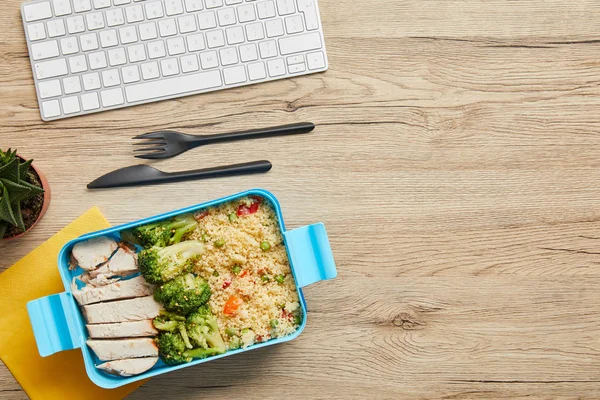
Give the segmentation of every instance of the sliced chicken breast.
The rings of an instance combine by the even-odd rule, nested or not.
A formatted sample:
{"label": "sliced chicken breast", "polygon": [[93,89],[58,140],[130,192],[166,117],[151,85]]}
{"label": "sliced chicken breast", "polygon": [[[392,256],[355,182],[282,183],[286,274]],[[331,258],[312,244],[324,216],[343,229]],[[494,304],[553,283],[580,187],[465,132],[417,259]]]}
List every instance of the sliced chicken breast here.
{"label": "sliced chicken breast", "polygon": [[152,320],[148,319],[149,320],[102,324],[95,324],[87,325],[87,328],[90,338],[94,339],[122,338],[133,337],[149,337],[156,336],[158,332],[153,325]]}
{"label": "sliced chicken breast", "polygon": [[80,305],[84,305],[106,301],[146,296],[152,294],[154,290],[152,286],[141,276],[139,276],[134,278],[126,280],[122,280],[102,287],[95,287],[90,285],[86,286],[80,290],[75,290],[71,292]]}
{"label": "sliced chicken breast", "polygon": [[155,318],[163,308],[162,305],[154,300],[153,296],[147,296],[133,299],[99,303],[83,306],[83,312],[87,322],[91,324],[123,322],[130,321],[137,321]]}
{"label": "sliced chicken breast", "polygon": [[110,277],[106,275],[102,274],[98,275],[92,279],[89,272],[86,272],[81,275],[75,278],[72,283],[72,291],[77,290],[77,286],[75,282],[77,279],[89,286],[96,287],[100,287],[108,285],[119,281],[121,277]]}
{"label": "sliced chicken breast", "polygon": [[98,237],[77,243],[72,250],[72,256],[80,267],[85,270],[91,270],[108,261],[111,255],[117,250],[118,246],[116,241],[108,237]]}
{"label": "sliced chicken breast", "polygon": [[109,276],[126,276],[138,272],[137,255],[129,249],[123,246],[122,245],[106,264],[90,272],[90,276],[93,278],[101,274]]}
{"label": "sliced chicken breast", "polygon": [[101,361],[106,361],[145,357],[158,357],[158,349],[153,339],[149,338],[135,338],[133,339],[107,340],[87,340],[87,344]]}
{"label": "sliced chicken breast", "polygon": [[141,374],[152,368],[158,362],[158,357],[148,357],[144,358],[140,358],[126,359],[111,361],[95,366],[97,368],[111,374],[123,376],[132,376]]}

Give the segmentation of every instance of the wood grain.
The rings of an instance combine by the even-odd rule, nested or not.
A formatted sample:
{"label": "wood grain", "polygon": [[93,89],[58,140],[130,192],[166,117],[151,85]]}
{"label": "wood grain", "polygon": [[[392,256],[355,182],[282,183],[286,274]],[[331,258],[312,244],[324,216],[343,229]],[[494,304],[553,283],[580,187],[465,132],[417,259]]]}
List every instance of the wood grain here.
{"label": "wood grain", "polygon": [[[40,121],[16,0],[4,0],[0,15],[3,32],[0,42],[0,147],[16,147],[46,171],[53,189],[52,206],[40,225],[22,240],[0,245],[0,268],[6,268],[94,204],[98,206],[114,225],[255,187],[273,190],[282,204],[287,225],[291,228],[321,220],[327,225],[339,271],[336,281],[317,284],[304,290],[309,307],[308,329],[293,342],[157,377],[134,393],[130,399],[328,398],[561,399],[597,399],[600,392],[600,116],[600,36],[598,29],[600,6],[597,1],[406,0],[320,1],[331,67],[327,73],[50,123]],[[319,126],[313,135],[206,147],[157,164],[167,171],[267,158],[276,166],[269,174],[145,188],[87,192],[84,185],[108,170],[133,164],[131,136],[154,129],[171,128],[193,133],[215,133],[248,127],[249,120],[256,127],[311,120]],[[27,398],[5,367],[0,367],[0,400]]]}

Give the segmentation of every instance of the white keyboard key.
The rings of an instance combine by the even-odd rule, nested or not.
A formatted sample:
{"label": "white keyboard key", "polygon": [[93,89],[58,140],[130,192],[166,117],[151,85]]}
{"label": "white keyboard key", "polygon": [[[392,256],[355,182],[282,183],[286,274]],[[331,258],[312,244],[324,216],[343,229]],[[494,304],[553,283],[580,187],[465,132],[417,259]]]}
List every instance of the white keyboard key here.
{"label": "white keyboard key", "polygon": [[314,52],[316,53],[311,53],[307,55],[308,67],[311,70],[320,69],[325,67],[326,66],[325,57],[323,52]]}
{"label": "white keyboard key", "polygon": [[207,69],[214,68],[219,66],[218,56],[216,51],[210,51],[206,52],[200,53],[200,61],[203,69]]}
{"label": "white keyboard key", "polygon": [[225,39],[223,33],[223,31],[219,30],[214,30],[216,31],[211,31],[206,33],[206,37],[207,43],[209,48],[212,48],[221,47],[225,45]]}
{"label": "white keyboard key", "polygon": [[220,7],[223,6],[223,1],[221,0],[206,0],[206,7],[207,9]]}
{"label": "white keyboard key", "polygon": [[131,3],[131,0],[113,0],[114,5],[116,6],[120,5],[129,4]]}
{"label": "white keyboard key", "polygon": [[202,72],[194,74],[183,75],[178,77],[167,79],[152,81],[136,85],[128,86],[125,89],[128,102],[137,102],[146,100],[157,99],[168,96],[181,95],[197,91],[220,87],[222,83],[220,72],[217,69],[212,71]]}
{"label": "white keyboard key", "polygon": [[34,67],[37,79],[46,79],[64,75],[68,75],[67,63],[65,59],[59,59],[55,60],[47,61],[36,63]]}
{"label": "white keyboard key", "polygon": [[42,103],[42,111],[45,118],[50,118],[58,116],[61,114],[60,109],[59,101],[57,100],[50,100],[52,101],[47,101]]}
{"label": "white keyboard key", "polygon": [[199,70],[199,65],[197,56],[194,54],[190,54],[180,58],[182,72],[185,73],[194,72]]}
{"label": "white keyboard key", "polygon": [[288,65],[296,64],[300,63],[304,63],[304,57],[301,53],[300,55],[290,56],[286,59]]}
{"label": "white keyboard key", "polygon": [[273,40],[269,41],[259,43],[259,47],[261,58],[270,58],[274,57],[278,55],[276,42]]}
{"label": "white keyboard key", "polygon": [[121,84],[120,80],[119,71],[116,69],[110,69],[112,70],[108,70],[102,71],[102,79],[104,87],[111,87],[116,86]]}
{"label": "white keyboard key", "polygon": [[177,29],[175,19],[166,19],[168,20],[163,20],[159,21],[159,26],[160,36],[163,37],[171,36],[177,34]]}
{"label": "white keyboard key", "polygon": [[115,9],[108,10],[106,13],[106,21],[108,26],[111,27],[115,26],[122,25],[125,23],[125,19],[122,8],[113,8]]}
{"label": "white keyboard key", "polygon": [[270,77],[275,77],[285,75],[286,71],[285,64],[283,60],[281,59],[277,59],[273,60],[269,60],[267,63],[267,67],[269,72]]}
{"label": "white keyboard key", "polygon": [[77,16],[70,17],[66,19],[67,23],[67,28],[69,33],[72,34],[83,32],[85,31],[85,26],[84,19],[81,15],[77,15]]}
{"label": "white keyboard key", "polygon": [[70,94],[77,93],[81,92],[81,86],[80,79],[78,76],[68,77],[62,80],[64,88],[65,94]]}
{"label": "white keyboard key", "polygon": [[111,0],[93,0],[95,10],[96,9],[98,9],[107,8],[111,6]]}
{"label": "white keyboard key", "polygon": [[105,53],[101,51],[99,52],[92,53],[88,55],[90,69],[93,70],[105,68],[107,67],[107,61]]}
{"label": "white keyboard key", "polygon": [[202,0],[185,0],[185,4],[187,12],[192,12],[202,10],[203,8]]}
{"label": "white keyboard key", "polygon": [[141,5],[137,4],[138,5],[134,5],[126,7],[125,9],[127,21],[129,23],[133,23],[142,21],[144,18],[143,10]]}
{"label": "white keyboard key", "polygon": [[52,17],[52,13],[51,9],[50,2],[46,1],[44,2],[32,4],[28,4],[23,7],[26,22],[31,22],[40,20]]}
{"label": "white keyboard key", "polygon": [[77,37],[72,36],[61,39],[61,48],[62,52],[64,55],[68,55],[73,54],[79,52],[79,46],[78,44]]}
{"label": "white keyboard key", "polygon": [[224,48],[226,49],[221,49],[219,52],[221,60],[221,65],[226,66],[230,65],[237,64],[239,60],[238,61],[237,50],[234,48]]}
{"label": "white keyboard key", "polygon": [[253,81],[257,80],[264,79],[267,77],[265,67],[263,62],[259,62],[257,63],[249,64],[248,67],[248,72],[250,80],[254,80]]}
{"label": "white keyboard key", "polygon": [[69,58],[69,65],[71,73],[73,74],[82,72],[87,71],[88,67],[87,65],[87,61],[85,55],[78,55],[73,57]]}
{"label": "white keyboard key", "polygon": [[239,23],[240,22],[244,23],[248,22],[253,21],[256,19],[256,15],[255,11],[254,6],[253,4],[245,4],[247,5],[239,6],[237,9]]}
{"label": "white keyboard key", "polygon": [[167,47],[169,55],[173,56],[174,55],[182,54],[186,52],[185,43],[183,37],[175,37],[177,38],[172,38],[167,40]]}
{"label": "white keyboard key", "polygon": [[45,81],[39,83],[38,86],[39,93],[41,98],[44,99],[58,96],[62,95],[62,91],[60,82],[57,78],[57,80]]}
{"label": "white keyboard key", "polygon": [[245,67],[242,65],[233,67],[229,68],[224,68],[223,73],[225,84],[229,85],[242,83],[247,81]]}
{"label": "white keyboard key", "polygon": [[123,92],[121,88],[114,88],[116,89],[106,90],[101,92],[102,103],[104,107],[110,107],[123,104],[124,102]]}
{"label": "white keyboard key", "polygon": [[[232,5],[239,4],[243,3],[243,0],[225,0],[225,5]],[[250,1],[254,1],[256,0],[252,0]]]}
{"label": "white keyboard key", "polygon": [[163,9],[161,1],[150,1],[152,2],[148,2],[144,3],[146,12],[147,19],[151,20],[152,19],[162,18],[164,15]]}
{"label": "white keyboard key", "polygon": [[44,25],[43,23],[38,23],[34,24],[31,24],[27,26],[28,33],[30,41],[34,41],[41,40],[46,38],[46,34],[45,30]]}
{"label": "white keyboard key", "polygon": [[264,1],[257,3],[256,8],[257,6],[258,15],[260,19],[264,19],[271,18],[276,16],[275,5],[273,1],[269,0],[268,1]]}
{"label": "white keyboard key", "polygon": [[207,29],[215,28],[217,26],[216,19],[214,12],[210,11],[211,12],[205,12],[198,14],[198,22],[200,29],[204,30]]}
{"label": "white keyboard key", "polygon": [[155,79],[159,77],[160,76],[159,67],[157,62],[151,62],[149,63],[145,63],[141,65],[142,75],[142,76],[144,80]]}
{"label": "white keyboard key", "polygon": [[43,42],[31,44],[31,52],[34,60],[41,60],[56,57],[60,54],[57,40],[50,41]]}
{"label": "white keyboard key", "polygon": [[102,47],[104,48],[117,46],[119,43],[117,33],[117,31],[113,29],[110,30],[100,31],[100,42]]}
{"label": "white keyboard key", "polygon": [[232,25],[236,23],[235,10],[234,8],[225,8],[223,9],[219,9],[217,12],[218,19],[220,27],[221,26],[227,26]]}
{"label": "white keyboard key", "polygon": [[190,35],[185,39],[187,40],[188,50],[190,52],[195,52],[200,50],[204,50],[206,48],[203,34],[199,33],[197,34]]}
{"label": "white keyboard key", "polygon": [[306,71],[306,65],[303,63],[299,64],[293,64],[288,66],[288,69],[289,73],[298,73]]}
{"label": "white keyboard key", "polygon": [[99,12],[94,13],[86,14],[86,18],[88,29],[89,30],[95,30],[99,29],[104,28],[105,25],[104,20],[103,13]]}
{"label": "white keyboard key", "polygon": [[282,20],[278,19],[273,19],[275,20],[270,20],[265,23],[267,35],[270,38],[284,35],[284,31],[283,24]]}
{"label": "white keyboard key", "polygon": [[165,3],[166,13],[169,16],[178,15],[183,13],[184,12],[183,5],[181,0],[164,0]]}
{"label": "white keyboard key", "polygon": [[150,59],[154,59],[164,57],[166,56],[166,51],[165,47],[164,42],[159,40],[159,41],[150,42],[148,45],[148,49],[149,57]]}
{"label": "white keyboard key", "polygon": [[127,62],[125,51],[123,48],[115,48],[117,49],[112,49],[108,51],[109,64],[112,66],[117,66],[126,64]]}
{"label": "white keyboard key", "polygon": [[82,76],[85,91],[95,90],[101,88],[100,78],[99,73],[95,72],[93,73],[87,74]]}
{"label": "white keyboard key", "polygon": [[[144,44],[136,44],[138,45],[129,46],[127,50],[128,51],[129,59],[130,62],[134,62],[145,61],[147,58]],[[183,38],[182,40],[181,38],[182,42],[183,44]]]}
{"label": "white keyboard key", "polygon": [[77,95],[72,97],[68,97],[61,100],[64,114],[71,114],[76,113],[81,111]]}
{"label": "white keyboard key", "polygon": [[187,16],[179,17],[178,20],[179,29],[180,33],[184,34],[192,32],[195,32],[197,29],[196,19],[194,15],[185,15]]}
{"label": "white keyboard key", "polygon": [[52,20],[47,22],[47,24],[48,36],[52,38],[54,37],[63,36],[67,33],[66,32],[64,21],[61,19],[57,19],[59,20]]}
{"label": "white keyboard key", "polygon": [[121,69],[121,72],[123,76],[123,81],[126,85],[127,84],[140,81],[140,77],[139,70],[137,66],[138,65],[130,65],[132,66],[128,66]]}
{"label": "white keyboard key", "polygon": [[303,52],[320,49],[322,46],[321,37],[318,32],[309,33],[300,35],[296,35],[279,39],[279,43],[280,51],[282,55],[286,55],[294,53]]}
{"label": "white keyboard key", "polygon": [[100,107],[99,101],[97,93],[88,93],[81,96],[81,102],[82,108],[84,111],[88,111],[93,110],[101,108]]}
{"label": "white keyboard key", "polygon": [[260,22],[256,23],[246,25],[246,33],[248,41],[262,40],[265,36],[264,33],[263,24]]}
{"label": "white keyboard key", "polygon": [[90,0],[73,0],[73,7],[75,12],[77,13],[89,11],[92,9],[91,2]]}
{"label": "white keyboard key", "polygon": [[140,38],[145,41],[146,40],[156,39],[158,36],[156,25],[153,21],[148,23],[142,24],[139,25]]}
{"label": "white keyboard key", "polygon": [[256,44],[247,44],[239,47],[241,61],[243,62],[254,61],[258,59],[258,54]]}
{"label": "white keyboard key", "polygon": [[244,31],[242,27],[240,26],[234,26],[236,27],[227,28],[226,31],[227,43],[230,45],[238,44],[244,42]]}
{"label": "white keyboard key", "polygon": [[319,29],[319,26],[317,10],[315,0],[297,0],[298,7],[298,11],[304,14],[304,20],[306,24],[306,30],[315,30]]}
{"label": "white keyboard key", "polygon": [[136,27],[132,25],[133,26],[127,26],[120,28],[119,29],[119,33],[120,39],[122,44],[127,44],[137,42],[138,40],[136,29]]}
{"label": "white keyboard key", "polygon": [[296,15],[289,17],[285,18],[285,20],[286,30],[288,34],[292,34],[301,32],[304,30],[302,17],[298,15]]}
{"label": "white keyboard key", "polygon": [[80,36],[81,48],[82,51],[87,51],[94,50],[98,49],[98,41],[96,33],[89,33],[91,34],[87,34]]}
{"label": "white keyboard key", "polygon": [[53,0],[54,11],[54,15],[57,16],[62,16],[67,15],[72,13],[71,5],[69,0]]}
{"label": "white keyboard key", "polygon": [[278,13],[280,15],[286,15],[295,13],[295,11],[294,0],[276,0]]}
{"label": "white keyboard key", "polygon": [[177,60],[178,59],[172,58],[169,59],[161,60],[160,63],[163,76],[170,76],[179,74],[179,68]]}

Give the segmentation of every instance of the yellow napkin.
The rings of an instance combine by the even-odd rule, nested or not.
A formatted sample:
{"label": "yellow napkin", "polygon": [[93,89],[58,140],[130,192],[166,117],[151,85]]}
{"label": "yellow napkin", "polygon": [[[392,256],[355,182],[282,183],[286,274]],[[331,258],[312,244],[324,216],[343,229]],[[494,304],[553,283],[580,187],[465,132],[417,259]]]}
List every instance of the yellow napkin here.
{"label": "yellow napkin", "polygon": [[52,294],[63,292],[64,288],[57,267],[57,258],[60,250],[68,241],[88,232],[106,228],[111,226],[95,206],[0,275],[0,358],[5,364],[32,400],[95,399],[109,400],[122,399],[145,382],[141,381],[123,387],[111,390],[102,389],[90,381],[85,370],[81,351],[76,349],[59,353],[43,358],[39,355],[25,304],[29,301]]}

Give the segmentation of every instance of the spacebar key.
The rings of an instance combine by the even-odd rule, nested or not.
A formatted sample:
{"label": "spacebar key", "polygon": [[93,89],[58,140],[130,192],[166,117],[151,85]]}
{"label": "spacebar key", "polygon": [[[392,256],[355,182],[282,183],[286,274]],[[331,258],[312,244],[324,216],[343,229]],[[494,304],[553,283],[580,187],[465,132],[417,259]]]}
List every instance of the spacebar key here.
{"label": "spacebar key", "polygon": [[158,99],[163,97],[179,95],[222,86],[221,73],[217,70],[205,72],[149,82],[131,86],[125,88],[128,102],[132,103],[147,100]]}

